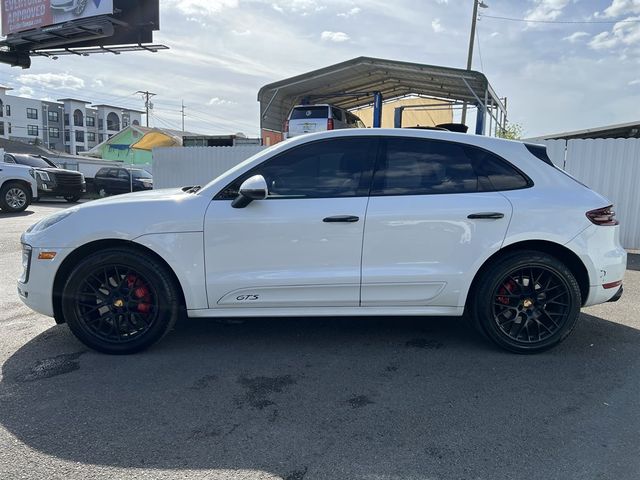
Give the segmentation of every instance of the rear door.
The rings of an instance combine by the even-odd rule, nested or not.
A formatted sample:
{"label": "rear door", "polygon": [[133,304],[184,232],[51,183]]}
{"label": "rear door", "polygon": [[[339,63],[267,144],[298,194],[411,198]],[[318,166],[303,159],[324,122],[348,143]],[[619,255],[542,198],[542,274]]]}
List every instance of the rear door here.
{"label": "rear door", "polygon": [[506,163],[489,152],[461,144],[416,138],[388,137],[382,141],[380,159],[374,175],[371,196],[367,213],[363,252],[361,306],[462,306],[463,295],[481,261],[501,247],[512,213],[511,203],[497,190],[528,187],[527,179]]}
{"label": "rear door", "polygon": [[306,106],[304,107],[297,107],[293,109],[289,121],[289,136],[294,136],[321,131],[326,131],[329,117],[329,106]]}

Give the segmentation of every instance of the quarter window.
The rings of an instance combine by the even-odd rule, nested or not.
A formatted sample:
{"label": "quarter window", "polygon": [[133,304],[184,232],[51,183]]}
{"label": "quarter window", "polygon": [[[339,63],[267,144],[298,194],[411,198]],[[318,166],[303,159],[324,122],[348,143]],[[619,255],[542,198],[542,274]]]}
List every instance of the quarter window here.
{"label": "quarter window", "polygon": [[218,195],[217,199],[234,199],[237,195],[242,181],[254,175],[261,174],[265,179],[269,189],[269,198],[315,198],[348,197],[366,195],[368,191],[375,152],[373,137],[358,137],[314,142],[294,148],[266,161],[235,181]]}

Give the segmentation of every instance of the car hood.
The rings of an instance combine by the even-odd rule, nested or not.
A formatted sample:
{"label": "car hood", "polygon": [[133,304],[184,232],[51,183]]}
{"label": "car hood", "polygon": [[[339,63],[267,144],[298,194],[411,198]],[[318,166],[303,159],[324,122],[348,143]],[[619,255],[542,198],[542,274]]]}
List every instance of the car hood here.
{"label": "car hood", "polygon": [[39,167],[32,167],[37,171],[41,171],[54,174],[59,173],[71,174],[76,175],[82,175],[80,172],[72,170],[63,169],[52,167],[45,168]]}
{"label": "car hood", "polygon": [[[23,235],[23,241],[34,247],[73,248],[93,241],[111,239],[133,240],[146,235],[166,234],[186,232],[203,232],[203,222],[205,211],[211,199],[205,196],[191,194],[177,189],[156,190],[131,193],[88,202],[61,212],[70,214],[57,223],[43,230],[35,226]],[[48,221],[49,217],[41,222]]]}

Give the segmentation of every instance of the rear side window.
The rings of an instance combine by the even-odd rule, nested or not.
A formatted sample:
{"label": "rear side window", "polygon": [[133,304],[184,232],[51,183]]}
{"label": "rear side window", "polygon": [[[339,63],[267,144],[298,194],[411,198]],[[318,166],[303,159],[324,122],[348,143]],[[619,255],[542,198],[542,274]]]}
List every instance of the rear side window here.
{"label": "rear side window", "polygon": [[328,106],[312,106],[310,107],[302,107],[294,108],[291,114],[290,120],[311,119],[316,119],[320,118],[324,119],[328,118]]}
{"label": "rear side window", "polygon": [[411,138],[388,138],[384,143],[382,160],[374,175],[372,195],[417,195],[474,192],[478,192],[478,178],[469,159],[461,145],[450,143]]}
{"label": "rear side window", "polygon": [[343,114],[341,110],[337,108],[332,108],[332,112],[333,118],[339,121],[342,121],[343,119]]}
{"label": "rear side window", "polygon": [[97,171],[96,176],[106,176],[108,169],[107,168],[103,168]]}
{"label": "rear side window", "polygon": [[485,150],[471,146],[449,142],[410,138],[388,138],[384,144],[381,162],[374,175],[372,195],[418,195],[464,193],[509,190],[529,187],[532,182],[506,161]]}
{"label": "rear side window", "polygon": [[545,146],[539,145],[529,144],[525,144],[525,146],[529,151],[532,154],[545,163],[549,164],[551,166],[555,166],[549,157]]}

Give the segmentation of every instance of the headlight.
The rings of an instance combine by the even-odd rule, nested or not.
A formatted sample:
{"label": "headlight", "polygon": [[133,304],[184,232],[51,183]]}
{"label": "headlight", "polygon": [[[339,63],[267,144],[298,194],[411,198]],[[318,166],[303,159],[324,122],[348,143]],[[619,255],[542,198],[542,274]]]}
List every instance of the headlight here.
{"label": "headlight", "polygon": [[49,228],[54,225],[58,223],[77,211],[77,208],[72,208],[61,212],[57,213],[45,218],[39,222],[31,226],[27,231],[29,233],[37,233]]}
{"label": "headlight", "polygon": [[47,172],[41,171],[36,171],[36,173],[41,180],[45,181],[49,181],[51,180],[49,175]]}
{"label": "headlight", "polygon": [[32,249],[29,245],[23,244],[22,247],[22,265],[23,269],[22,274],[19,280],[21,284],[22,283],[27,283],[29,279],[29,275],[30,265],[31,261]]}

